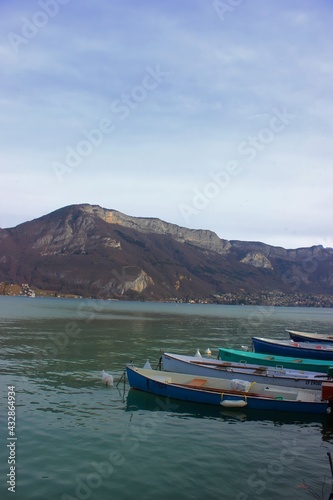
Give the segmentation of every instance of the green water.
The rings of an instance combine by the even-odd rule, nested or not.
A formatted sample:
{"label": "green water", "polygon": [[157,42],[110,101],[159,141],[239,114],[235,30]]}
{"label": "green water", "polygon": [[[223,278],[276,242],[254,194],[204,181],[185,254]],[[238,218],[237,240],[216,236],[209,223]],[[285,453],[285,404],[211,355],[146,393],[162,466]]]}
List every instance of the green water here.
{"label": "green water", "polygon": [[[173,304],[132,303],[128,302],[0,297],[1,449],[1,470],[0,499],[83,500],[135,499],[139,500],[232,499],[239,500],[328,498],[331,487],[331,475],[327,453],[333,451],[333,426],[328,418],[231,410],[166,400],[132,390],[122,381],[113,387],[104,387],[101,382],[102,368],[113,375],[116,384],[122,376],[125,363],[131,360],[141,367],[148,357],[154,368],[163,350],[191,354],[199,347],[202,353],[208,346],[216,357],[218,346],[239,347],[250,342],[251,336],[284,337],[286,328],[332,334],[333,309],[277,308]],[[14,385],[16,394],[15,493],[9,492],[6,476],[8,472],[7,387]]]}

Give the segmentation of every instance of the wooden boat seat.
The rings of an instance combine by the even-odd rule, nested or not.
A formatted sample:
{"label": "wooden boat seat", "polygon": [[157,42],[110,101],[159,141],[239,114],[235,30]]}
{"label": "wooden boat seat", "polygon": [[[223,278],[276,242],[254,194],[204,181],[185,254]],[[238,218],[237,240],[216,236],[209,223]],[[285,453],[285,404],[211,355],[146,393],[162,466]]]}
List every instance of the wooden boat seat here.
{"label": "wooden boat seat", "polygon": [[267,367],[259,367],[254,370],[254,374],[262,375],[265,372],[267,372]]}
{"label": "wooden boat seat", "polygon": [[193,387],[201,387],[208,381],[205,379],[195,378],[187,383],[186,385]]}

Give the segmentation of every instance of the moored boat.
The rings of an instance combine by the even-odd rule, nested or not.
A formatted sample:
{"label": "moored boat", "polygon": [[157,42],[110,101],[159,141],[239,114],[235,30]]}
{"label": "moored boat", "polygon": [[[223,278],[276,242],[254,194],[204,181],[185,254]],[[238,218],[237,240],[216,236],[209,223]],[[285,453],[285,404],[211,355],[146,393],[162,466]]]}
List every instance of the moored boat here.
{"label": "moored boat", "polygon": [[286,330],[288,333],[291,339],[297,342],[305,342],[322,343],[329,344],[333,345],[333,335],[326,335],[315,333],[301,332],[290,330]]}
{"label": "moored boat", "polygon": [[298,357],[294,357],[280,356],[249,351],[225,348],[219,348],[219,356],[221,360],[233,362],[238,362],[268,366],[276,366],[286,368],[298,369],[323,373],[326,373],[333,366],[332,362],[325,360],[309,359]]}
{"label": "moored boat", "polygon": [[[234,423],[235,421],[250,422],[260,422],[264,421],[280,425],[291,424],[308,424],[319,423],[323,424],[332,418],[326,414],[320,415],[311,413],[289,412],[282,412],[266,410],[257,410],[245,408],[236,411],[232,408],[224,408],[221,406],[199,404],[188,401],[182,401],[180,405],[176,400],[164,400],[164,398],[157,398],[154,394],[131,388],[127,391],[125,411],[132,413],[137,411],[152,412],[168,412],[172,411],[172,418],[197,418],[201,419],[206,417]],[[332,427],[329,424],[328,428]]]}
{"label": "moored boat", "polygon": [[295,342],[290,339],[285,340],[256,337],[252,337],[253,348],[255,352],[284,356],[292,356],[309,359],[327,360],[333,362],[333,345],[329,346],[326,344],[317,344],[306,342]]}
{"label": "moored boat", "polygon": [[273,386],[235,379],[231,380],[209,377],[194,377],[190,374],[184,374],[139,368],[127,364],[126,370],[129,383],[131,387],[139,390],[168,398],[220,406],[227,408],[242,408],[321,414],[330,413],[333,396],[333,382],[323,382],[322,392],[279,386]]}
{"label": "moored boat", "polygon": [[229,379],[238,378],[245,379],[251,382],[268,383],[272,385],[282,385],[288,387],[295,387],[307,389],[321,390],[322,382],[328,379],[327,374],[279,367],[271,367],[256,365],[246,365],[243,363],[229,362],[204,358],[199,358],[196,356],[188,356],[169,353],[163,353],[162,358],[163,370],[170,372],[184,373],[194,375]]}

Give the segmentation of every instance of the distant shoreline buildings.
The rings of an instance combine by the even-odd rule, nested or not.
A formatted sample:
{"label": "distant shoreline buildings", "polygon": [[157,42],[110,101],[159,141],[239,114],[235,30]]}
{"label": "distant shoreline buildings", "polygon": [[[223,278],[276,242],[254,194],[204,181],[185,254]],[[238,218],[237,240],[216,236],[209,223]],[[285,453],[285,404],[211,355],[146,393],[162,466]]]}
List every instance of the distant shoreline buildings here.
{"label": "distant shoreline buildings", "polygon": [[[333,296],[329,295],[321,294],[292,293],[288,294],[278,291],[264,291],[256,293],[247,293],[243,290],[237,293],[232,293],[218,294],[208,297],[189,297],[185,298],[172,297],[156,302],[203,304],[230,305],[245,305],[287,307],[314,307],[329,308],[333,307]],[[27,282],[20,285],[0,282],[0,296],[42,297],[83,298],[97,299],[102,297],[86,297],[70,294],[63,294],[56,291],[52,291],[33,289]],[[108,300],[136,300],[131,297],[123,296],[116,296],[108,297]],[[149,301],[146,299],[138,297],[137,301]]]}
{"label": "distant shoreline buildings", "polygon": [[35,291],[31,288],[30,288],[29,284],[25,283],[23,283],[21,287],[20,295],[34,298],[36,295]]}

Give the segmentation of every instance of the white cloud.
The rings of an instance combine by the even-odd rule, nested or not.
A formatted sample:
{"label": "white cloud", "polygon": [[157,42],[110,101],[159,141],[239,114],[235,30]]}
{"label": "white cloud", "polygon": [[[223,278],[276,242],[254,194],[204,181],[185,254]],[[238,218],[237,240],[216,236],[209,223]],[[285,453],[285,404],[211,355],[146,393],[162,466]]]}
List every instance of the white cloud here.
{"label": "white cloud", "polygon": [[[188,220],[188,226],[212,229],[224,238],[255,239],[295,247],[330,237],[332,208],[328,187],[332,185],[331,148],[333,102],[331,91],[331,36],[330,8],[307,0],[292,6],[285,0],[263,6],[261,2],[242,3],[221,22],[211,3],[177,3],[145,2],[139,5],[133,0],[118,4],[101,0],[92,4],[70,2],[15,54],[5,36],[0,46],[2,110],[0,116],[2,127],[0,155],[3,192],[1,226],[11,225],[14,218],[18,223],[70,203],[90,202],[136,215],[156,216],[186,226],[178,205],[192,202],[193,192],[211,182],[210,171],[223,171],[229,161],[238,161],[243,169],[204,209]],[[94,129],[106,117],[115,121],[116,129],[59,184],[52,169],[52,161],[64,161],[67,146],[75,148],[83,137],[81,131]],[[296,118],[257,153],[253,162],[239,153],[239,145],[266,129],[275,110],[285,108]],[[169,74],[142,102],[135,102],[126,119],[122,120],[111,108],[112,101],[123,99],[142,83],[148,65]],[[0,23],[3,33],[21,32],[23,15],[31,20],[37,8],[14,0],[4,11]]]}

